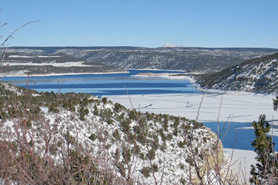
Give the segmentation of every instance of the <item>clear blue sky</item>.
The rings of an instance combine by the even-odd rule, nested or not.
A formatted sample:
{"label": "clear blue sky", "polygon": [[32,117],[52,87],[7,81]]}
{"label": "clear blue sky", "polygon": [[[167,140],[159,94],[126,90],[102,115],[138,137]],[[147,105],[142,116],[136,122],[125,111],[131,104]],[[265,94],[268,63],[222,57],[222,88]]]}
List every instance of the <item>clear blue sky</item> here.
{"label": "clear blue sky", "polygon": [[166,43],[170,43],[178,45],[197,47],[259,47],[278,48],[278,0],[1,0],[0,7],[2,10],[0,13],[0,19],[1,23],[7,22],[8,26],[0,28],[0,33],[5,35],[29,21],[40,20],[40,22],[30,25],[15,34],[15,39],[9,40],[9,46],[128,46],[159,47]]}

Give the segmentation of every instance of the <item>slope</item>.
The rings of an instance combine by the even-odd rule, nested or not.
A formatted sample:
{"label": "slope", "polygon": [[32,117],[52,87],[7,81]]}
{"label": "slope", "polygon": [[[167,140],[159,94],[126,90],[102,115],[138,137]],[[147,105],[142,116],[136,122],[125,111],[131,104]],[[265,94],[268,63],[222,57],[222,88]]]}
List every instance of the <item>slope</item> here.
{"label": "slope", "polygon": [[92,63],[101,63],[110,66],[127,69],[152,69],[175,70],[182,70],[188,73],[203,73],[219,71],[227,67],[239,64],[245,60],[275,53],[278,49],[256,48],[203,48],[175,47],[171,48],[169,47],[151,48],[135,47],[15,47],[9,48],[8,52],[16,52],[28,54],[36,53],[45,54],[51,54],[64,53],[88,61],[88,64]]}
{"label": "slope", "polygon": [[31,53],[9,52],[7,53],[3,53],[3,59],[0,65],[1,66],[0,70],[1,76],[18,76],[22,75],[26,76],[27,74],[38,75],[63,74],[86,74],[97,73],[120,72],[124,72],[125,70],[114,67],[108,66],[104,64],[90,62],[92,63],[88,64],[86,60],[77,58],[76,57],[60,53],[48,55],[36,53],[37,52]]}
{"label": "slope", "polygon": [[0,128],[0,179],[8,179],[7,183],[11,182],[28,183],[69,183],[74,184],[82,182],[92,184],[102,181],[108,184],[175,184],[205,181],[207,179],[216,179],[216,173],[209,173],[213,168],[215,156],[219,151],[219,165],[223,164],[223,157],[222,144],[217,140],[217,136],[209,129],[194,121],[168,115],[141,113],[134,110],[129,110],[119,104],[114,104],[105,98],[100,100],[93,96],[82,94],[66,93],[68,94],[41,93],[12,86],[1,82],[0,91],[1,120]]}
{"label": "slope", "polygon": [[277,79],[278,71],[278,53],[277,53],[263,57],[251,59],[244,62],[238,65],[233,66],[221,71],[221,72],[211,74],[203,75],[196,77],[197,81],[201,87],[206,88],[210,88],[215,89],[237,91],[243,91],[259,93],[273,93],[278,91],[278,77]]}

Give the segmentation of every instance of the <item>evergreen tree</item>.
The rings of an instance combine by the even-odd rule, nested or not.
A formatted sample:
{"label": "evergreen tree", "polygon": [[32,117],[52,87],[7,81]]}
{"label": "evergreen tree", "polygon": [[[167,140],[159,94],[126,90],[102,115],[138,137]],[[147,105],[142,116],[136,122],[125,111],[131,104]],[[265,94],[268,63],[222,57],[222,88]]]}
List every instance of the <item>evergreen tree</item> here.
{"label": "evergreen tree", "polygon": [[267,134],[270,130],[270,126],[268,122],[266,119],[265,115],[261,115],[259,118],[258,122],[253,121],[252,126],[254,127],[255,131],[256,139],[250,144],[255,148],[255,152],[257,153],[256,160],[259,162],[255,165],[257,166],[251,165],[251,174],[250,183],[253,184],[264,184],[266,183],[277,184],[278,182],[275,178],[278,174],[277,156],[274,152],[274,144],[272,141],[272,137],[267,135]]}
{"label": "evergreen tree", "polygon": [[95,103],[94,108],[93,114],[97,116],[99,112],[98,113],[98,108],[96,104]]}
{"label": "evergreen tree", "polygon": [[273,100],[273,102],[274,110],[277,111],[278,107],[278,95],[276,95],[276,99]]}
{"label": "evergreen tree", "polygon": [[104,97],[103,99],[102,97],[102,102],[105,104],[107,104],[107,100],[108,101],[106,97]]}

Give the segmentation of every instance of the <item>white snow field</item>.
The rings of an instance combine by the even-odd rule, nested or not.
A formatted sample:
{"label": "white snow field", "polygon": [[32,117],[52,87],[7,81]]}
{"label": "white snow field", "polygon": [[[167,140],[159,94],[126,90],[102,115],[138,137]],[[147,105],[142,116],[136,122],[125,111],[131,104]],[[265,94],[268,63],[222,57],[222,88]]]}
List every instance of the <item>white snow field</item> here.
{"label": "white snow field", "polygon": [[256,153],[254,151],[248,150],[232,149],[228,148],[224,148],[224,152],[230,156],[232,169],[233,170],[233,174],[238,176],[239,182],[240,180],[239,184],[248,184],[249,182],[249,181],[251,166],[249,165],[257,163],[256,162],[255,157],[256,157]]}
{"label": "white snow field", "polygon": [[122,104],[128,108],[132,108],[130,101],[131,101],[134,108],[143,112],[148,112],[168,114],[178,116],[187,117],[185,118],[196,120],[197,116],[199,122],[216,122],[219,118],[219,121],[240,122],[249,122],[256,121],[261,114],[265,114],[268,120],[273,120],[278,113],[273,110],[273,101],[274,95],[268,95],[248,93],[227,93],[223,94],[215,93],[190,93],[186,94],[171,94],[149,95],[130,95],[130,99],[126,96],[109,96],[109,99]]}

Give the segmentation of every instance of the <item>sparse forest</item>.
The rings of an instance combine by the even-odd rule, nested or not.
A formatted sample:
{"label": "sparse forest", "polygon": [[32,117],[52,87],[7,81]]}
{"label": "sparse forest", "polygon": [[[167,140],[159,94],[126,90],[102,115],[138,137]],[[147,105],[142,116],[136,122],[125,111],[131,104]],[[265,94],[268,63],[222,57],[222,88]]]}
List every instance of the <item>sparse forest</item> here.
{"label": "sparse forest", "polygon": [[[3,183],[25,183],[38,184],[42,183],[51,184],[69,183],[74,184],[78,183],[93,184],[99,183],[110,184],[127,184],[136,183],[167,184],[172,181],[185,184],[190,182],[204,184],[209,181],[219,180],[223,172],[221,168],[211,161],[218,152],[219,166],[225,163],[223,156],[222,145],[217,141],[217,136],[206,128],[200,123],[183,118],[166,115],[159,115],[151,113],[141,113],[134,110],[129,110],[119,104],[114,104],[106,98],[100,100],[90,95],[70,93],[65,94],[59,93],[39,93],[35,91],[18,88],[2,82],[1,89],[1,160],[0,175]],[[216,174],[207,174],[213,169],[218,170]],[[177,167],[180,172],[175,174]],[[176,161],[170,161],[173,157]]]}

